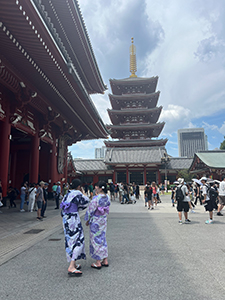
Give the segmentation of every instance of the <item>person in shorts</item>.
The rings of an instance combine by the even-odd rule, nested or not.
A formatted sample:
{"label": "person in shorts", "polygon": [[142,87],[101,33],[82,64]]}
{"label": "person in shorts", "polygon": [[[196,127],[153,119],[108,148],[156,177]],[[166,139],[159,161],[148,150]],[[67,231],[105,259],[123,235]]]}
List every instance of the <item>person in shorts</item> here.
{"label": "person in shorts", "polygon": [[[191,222],[188,218],[189,206],[188,190],[186,185],[184,185],[184,178],[180,178],[176,181],[178,181],[179,185],[177,186],[175,198],[177,203],[177,208],[179,220],[179,224],[182,224],[182,210],[184,213],[185,219],[185,223],[187,223],[187,224]],[[181,201],[177,201],[177,197],[178,189],[182,189],[181,190],[183,194],[183,200]]]}
{"label": "person in shorts", "polygon": [[222,180],[219,185],[219,202],[217,215],[219,216],[223,216],[223,213],[222,215],[221,211],[223,208],[225,204],[225,175],[223,175],[222,178]]}
{"label": "person in shorts", "polygon": [[203,197],[204,195],[203,203],[206,203],[205,208],[206,211],[209,211],[209,220],[208,220],[204,223],[208,224],[212,224],[213,222],[213,210],[215,206],[216,198],[217,200],[218,193],[215,187],[214,188],[214,184],[215,182],[213,180],[209,181],[207,186],[207,195],[204,194],[204,185],[206,185],[206,183],[203,179],[202,184],[203,182]]}
{"label": "person in shorts", "polygon": [[36,197],[37,209],[38,207],[37,212],[37,220],[42,221],[43,219],[41,217],[41,213],[42,205],[45,204],[44,196],[43,192],[43,188],[45,184],[45,182],[41,181],[39,184],[39,186],[36,193]]}

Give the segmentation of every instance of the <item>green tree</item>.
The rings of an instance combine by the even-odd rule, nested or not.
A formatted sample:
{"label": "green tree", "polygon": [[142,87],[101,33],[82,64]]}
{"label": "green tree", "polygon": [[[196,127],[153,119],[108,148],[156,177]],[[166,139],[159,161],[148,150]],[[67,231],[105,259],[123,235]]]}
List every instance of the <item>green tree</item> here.
{"label": "green tree", "polygon": [[225,150],[225,137],[224,135],[224,140],[220,145],[220,150]]}
{"label": "green tree", "polygon": [[179,171],[178,172],[177,177],[180,178],[184,178],[185,182],[191,182],[191,181],[194,176],[194,175],[189,173],[188,170],[189,169],[184,169]]}

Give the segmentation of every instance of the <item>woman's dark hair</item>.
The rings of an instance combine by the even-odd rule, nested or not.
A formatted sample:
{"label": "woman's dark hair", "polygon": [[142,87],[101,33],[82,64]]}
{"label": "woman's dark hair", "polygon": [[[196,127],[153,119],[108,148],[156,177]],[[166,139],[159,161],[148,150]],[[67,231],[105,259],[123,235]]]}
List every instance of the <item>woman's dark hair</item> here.
{"label": "woman's dark hair", "polygon": [[95,185],[102,189],[104,193],[107,193],[107,185],[104,181],[100,181]]}
{"label": "woman's dark hair", "polygon": [[72,189],[77,189],[77,187],[81,185],[81,183],[80,179],[75,179],[72,181],[71,188]]}

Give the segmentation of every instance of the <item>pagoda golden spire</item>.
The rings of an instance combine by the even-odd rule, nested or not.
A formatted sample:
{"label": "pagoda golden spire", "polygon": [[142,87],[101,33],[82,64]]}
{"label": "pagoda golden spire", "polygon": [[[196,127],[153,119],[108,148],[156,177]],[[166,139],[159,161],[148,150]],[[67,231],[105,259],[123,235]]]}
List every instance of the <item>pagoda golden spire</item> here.
{"label": "pagoda golden spire", "polygon": [[136,48],[133,43],[133,38],[131,38],[131,43],[132,43],[130,47],[130,71],[131,73],[130,77],[136,77],[138,76],[134,73],[137,71],[136,58]]}

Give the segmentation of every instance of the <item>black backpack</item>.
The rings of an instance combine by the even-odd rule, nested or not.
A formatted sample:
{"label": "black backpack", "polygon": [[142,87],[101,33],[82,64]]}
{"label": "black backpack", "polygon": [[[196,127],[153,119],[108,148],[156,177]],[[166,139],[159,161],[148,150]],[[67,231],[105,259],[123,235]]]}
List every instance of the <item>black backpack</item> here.
{"label": "black backpack", "polygon": [[209,192],[209,197],[211,200],[215,200],[217,198],[218,194],[218,193],[214,188],[210,187]]}
{"label": "black backpack", "polygon": [[176,197],[175,195],[176,201],[179,201],[177,202],[182,201],[183,201],[184,197],[183,191],[182,191],[181,187],[177,187],[176,192]]}

